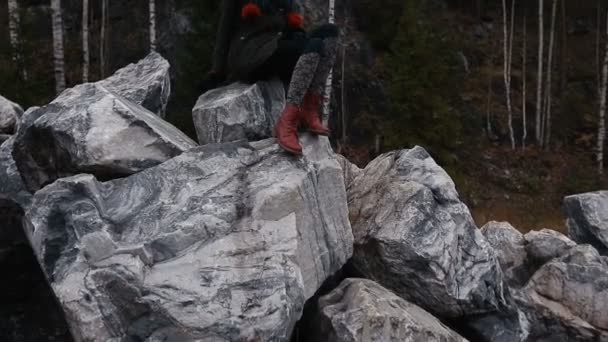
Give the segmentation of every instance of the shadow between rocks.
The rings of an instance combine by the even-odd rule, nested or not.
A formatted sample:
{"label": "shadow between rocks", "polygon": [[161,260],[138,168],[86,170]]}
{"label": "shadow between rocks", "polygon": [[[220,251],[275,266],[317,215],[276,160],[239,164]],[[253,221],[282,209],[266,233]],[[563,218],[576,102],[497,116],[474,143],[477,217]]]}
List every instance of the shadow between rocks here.
{"label": "shadow between rocks", "polygon": [[21,224],[23,213],[21,209],[9,201],[0,198],[0,268],[3,274],[0,284],[0,341],[13,342],[45,342],[49,341],[64,342],[73,342],[62,310],[45,278],[23,231]]}

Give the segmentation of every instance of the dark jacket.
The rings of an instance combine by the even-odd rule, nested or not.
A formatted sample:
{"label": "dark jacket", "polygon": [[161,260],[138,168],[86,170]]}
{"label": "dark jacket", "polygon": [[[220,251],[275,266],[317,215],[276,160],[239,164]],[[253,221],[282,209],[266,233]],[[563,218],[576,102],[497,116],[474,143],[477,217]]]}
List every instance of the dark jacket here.
{"label": "dark jacket", "polygon": [[286,15],[294,10],[291,0],[259,0],[255,2],[261,3],[263,15],[253,20],[245,20],[241,18],[241,10],[244,5],[250,2],[249,0],[222,0],[222,11],[217,36],[214,54],[214,64],[213,69],[226,76],[228,80],[245,79],[254,70],[265,62],[276,51],[278,42],[288,28]]}

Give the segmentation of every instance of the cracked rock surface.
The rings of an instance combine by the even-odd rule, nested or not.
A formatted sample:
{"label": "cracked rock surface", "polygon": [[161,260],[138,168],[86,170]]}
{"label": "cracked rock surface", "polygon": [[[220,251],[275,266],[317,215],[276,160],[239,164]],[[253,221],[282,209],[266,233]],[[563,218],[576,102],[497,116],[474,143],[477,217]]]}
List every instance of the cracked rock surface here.
{"label": "cracked rock surface", "polygon": [[531,322],[531,328],[530,341],[608,341],[608,276],[608,258],[600,256],[594,248],[588,245],[580,245],[570,249],[567,254],[544,265],[532,278],[526,287],[524,292],[518,300]]}
{"label": "cracked rock surface", "polygon": [[79,175],[59,180],[36,193],[32,205],[26,214],[27,230],[35,252],[63,308],[75,339],[79,341],[288,341],[293,327],[300,317],[305,300],[313,295],[325,279],[340,269],[351,256],[353,239],[349,223],[342,170],[325,138],[314,138],[304,135],[305,156],[298,160],[278,150],[273,140],[250,143],[215,144],[196,148],[157,166],[125,178],[101,183],[90,175]]}
{"label": "cracked rock surface", "polygon": [[32,121],[17,134],[13,155],[26,186],[32,192],[58,179],[80,173],[90,173],[102,179],[111,179],[125,176],[159,164],[195,146],[194,142],[179,130],[144,108],[128,100],[100,84],[83,84],[67,90],[51,103],[34,111],[27,119]]}
{"label": "cracked rock surface", "polygon": [[576,243],[561,233],[550,229],[543,229],[539,231],[531,231],[524,235],[526,253],[532,264],[539,267],[552,260],[553,259],[560,257],[567,253],[570,249],[577,245]]}
{"label": "cracked rock surface", "polygon": [[252,141],[264,139],[273,136],[273,129],[281,114],[285,104],[285,93],[283,83],[277,79],[269,81],[260,81],[252,85],[241,83],[236,83],[212,90],[200,96],[193,110],[193,119],[197,134],[198,140],[201,145],[212,143],[230,142],[240,140]]}
{"label": "cracked rock surface", "polygon": [[465,342],[465,339],[444,325],[436,318],[418,306],[404,300],[371,280],[350,278],[343,281],[338,288],[319,300],[319,315],[321,337],[318,341],[335,342],[356,342],[360,341],[379,342]]}
{"label": "cracked rock surface", "polygon": [[348,192],[350,215],[355,241],[353,264],[366,277],[376,281],[405,299],[442,318],[457,318],[476,316],[475,322],[469,322],[478,333],[493,341],[516,341],[525,336],[525,325],[521,321],[521,315],[513,308],[512,299],[506,286],[497,256],[476,226],[467,207],[460,201],[453,182],[445,171],[439,167],[422,147],[383,154],[374,160],[355,178]]}
{"label": "cracked rock surface", "polygon": [[481,228],[483,235],[496,252],[505,277],[510,286],[519,287],[524,285],[529,278],[528,272],[527,257],[524,235],[507,222],[499,222],[491,221]]}
{"label": "cracked rock surface", "polygon": [[[0,135],[9,135],[14,134],[19,124],[20,118],[23,113],[23,109],[17,104],[1,96],[0,97]],[[0,143],[7,139],[0,137],[1,140]]]}
{"label": "cracked rock surface", "polygon": [[593,246],[603,255],[608,255],[608,190],[581,194],[569,196],[564,199],[564,207],[566,212],[567,220],[568,232],[571,239],[578,243],[589,244]]}
{"label": "cracked rock surface", "polygon": [[97,83],[102,86],[107,88],[132,102],[142,106],[162,118],[165,118],[166,109],[171,91],[170,75],[169,71],[170,67],[169,62],[156,52],[152,52],[143,59],[135,63],[130,64],[118,70],[111,76]]}

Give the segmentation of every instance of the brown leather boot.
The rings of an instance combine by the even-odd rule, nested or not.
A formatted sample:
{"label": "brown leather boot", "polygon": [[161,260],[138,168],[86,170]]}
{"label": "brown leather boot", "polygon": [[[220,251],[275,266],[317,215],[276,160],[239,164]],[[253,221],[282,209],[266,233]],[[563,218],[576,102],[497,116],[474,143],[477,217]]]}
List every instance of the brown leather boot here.
{"label": "brown leather boot", "polygon": [[295,105],[291,104],[287,104],[280,118],[275,127],[275,135],[278,143],[284,150],[297,155],[302,155],[302,148],[299,142],[297,132],[299,123],[301,119],[301,110]]}
{"label": "brown leather boot", "polygon": [[321,121],[320,116],[319,109],[321,104],[322,96],[313,92],[308,92],[305,96],[303,101],[302,108],[302,119],[309,131],[315,134],[322,135],[326,136],[329,135],[329,129],[324,126]]}

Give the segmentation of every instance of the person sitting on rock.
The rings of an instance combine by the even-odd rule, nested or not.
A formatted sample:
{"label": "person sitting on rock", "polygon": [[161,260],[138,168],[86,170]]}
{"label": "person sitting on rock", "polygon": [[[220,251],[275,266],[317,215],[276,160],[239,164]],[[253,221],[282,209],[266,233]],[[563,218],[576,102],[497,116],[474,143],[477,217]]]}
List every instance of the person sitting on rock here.
{"label": "person sitting on rock", "polygon": [[214,54],[214,63],[210,76],[218,80],[253,82],[278,76],[289,85],[286,100],[286,106],[275,128],[275,135],[280,146],[287,151],[297,155],[302,154],[302,148],[299,142],[297,132],[299,126],[304,126],[313,134],[328,135],[329,131],[321,122],[319,112],[326,80],[334,62],[340,33],[336,25],[324,24],[307,34],[303,27],[303,16],[295,11],[293,0],[222,0],[222,11]]}

